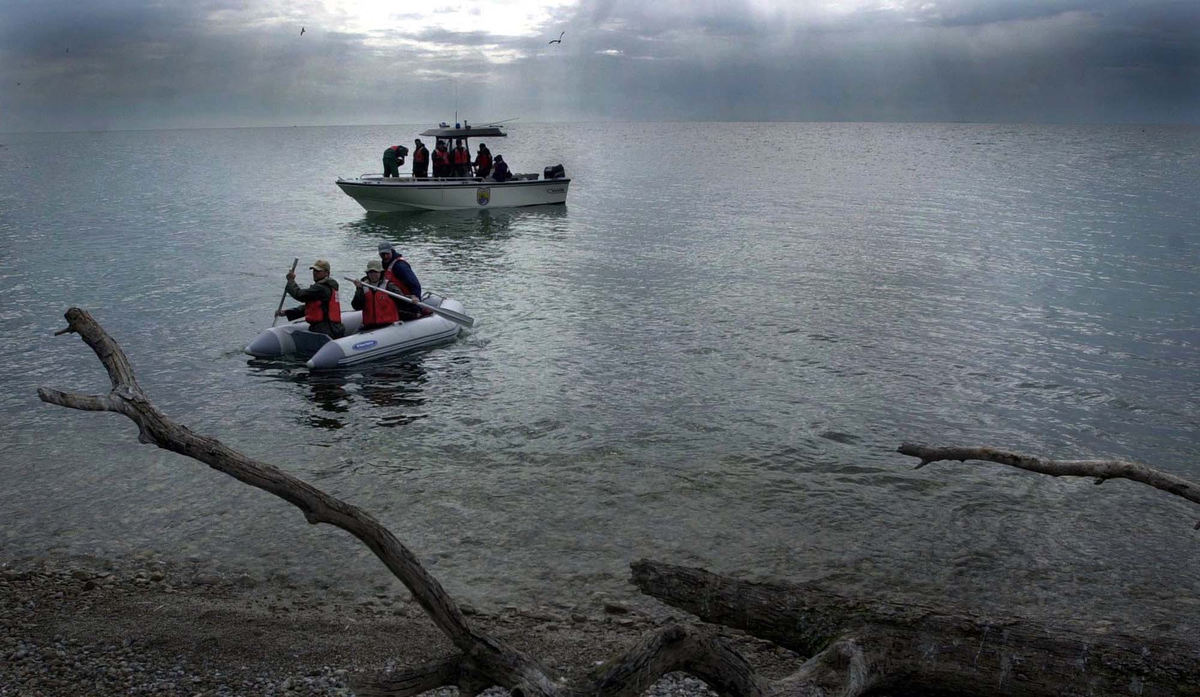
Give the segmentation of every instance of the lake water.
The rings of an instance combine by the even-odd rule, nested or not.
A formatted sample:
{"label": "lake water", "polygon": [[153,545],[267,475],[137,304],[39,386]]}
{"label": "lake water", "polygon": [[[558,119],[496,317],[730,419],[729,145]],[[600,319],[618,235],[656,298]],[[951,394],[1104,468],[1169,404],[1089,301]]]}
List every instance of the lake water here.
{"label": "lake water", "polygon": [[[858,592],[893,591],[991,608],[1127,620],[1144,617],[1191,622],[1200,594],[1198,506],[1138,484],[1048,478],[995,465],[944,463],[918,470],[894,449],[902,442],[993,446],[1047,457],[1132,459],[1200,480],[1200,129],[1189,127],[828,124],[514,124],[507,139],[487,143],[521,172],[561,162],[574,181],[565,207],[370,216],[334,186],[334,178],[378,170],[384,146],[410,142],[421,126],[0,135],[1,417],[0,554],[142,555],[270,576],[317,579],[350,591],[399,586],[361,545],[329,526],[308,526],[295,508],[183,457],[141,444],[124,416],[64,410],[37,401],[37,386],[100,393],[109,387],[100,362],[75,335],[53,337],[70,305],[88,309],[127,351],[150,398],[173,419],[365,508],[396,533],[454,594],[481,607],[535,603],[565,606],[634,596],[626,564],[644,556],[756,579],[823,580]],[[477,327],[455,344],[345,373],[311,374],[301,366],[252,360],[240,351],[272,318],[291,259],[329,258],[336,276],[360,273],[382,239],[396,242],[426,285],[461,299]]]}

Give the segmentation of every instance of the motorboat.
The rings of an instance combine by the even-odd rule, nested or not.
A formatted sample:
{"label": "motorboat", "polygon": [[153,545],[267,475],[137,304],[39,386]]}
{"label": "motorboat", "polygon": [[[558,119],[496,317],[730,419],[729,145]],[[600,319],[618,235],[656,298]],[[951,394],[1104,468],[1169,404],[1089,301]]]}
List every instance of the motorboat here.
{"label": "motorboat", "polygon": [[342,312],[342,323],[346,330],[345,336],[337,339],[308,330],[308,324],[303,319],[267,329],[257,336],[244,350],[249,355],[261,358],[293,358],[306,361],[308,369],[325,370],[351,366],[453,341],[458,337],[462,327],[473,321],[463,313],[463,305],[457,301],[430,293],[422,298],[422,303],[431,313],[418,319],[394,323],[381,328],[360,332],[363,314],[359,311]]}
{"label": "motorboat", "polygon": [[[513,173],[511,178],[503,181],[473,176],[459,177],[385,177],[381,174],[364,174],[355,178],[338,178],[335,183],[369,212],[388,212],[434,210],[452,210],[519,207],[565,203],[570,181],[562,164],[545,167],[542,173]],[[470,153],[469,138],[492,138],[507,137],[499,125],[472,126],[465,122],[451,126],[445,123],[419,134],[437,140],[453,143],[461,138]]]}

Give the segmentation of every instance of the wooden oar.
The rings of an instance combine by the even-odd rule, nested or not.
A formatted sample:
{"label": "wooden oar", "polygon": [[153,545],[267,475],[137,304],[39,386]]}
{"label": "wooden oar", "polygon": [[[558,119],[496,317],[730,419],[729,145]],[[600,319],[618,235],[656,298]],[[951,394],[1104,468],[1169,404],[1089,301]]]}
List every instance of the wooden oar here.
{"label": "wooden oar", "polygon": [[[279,317],[278,312],[282,310],[285,301],[287,296],[286,285],[275,315],[273,320],[272,327],[276,326]],[[299,259],[295,257],[289,273],[294,274]]]}
{"label": "wooden oar", "polygon": [[[364,284],[373,290],[378,291],[422,308],[463,326],[470,327],[474,325],[474,319],[464,314],[449,310],[429,305],[425,303],[413,300],[406,296],[392,292],[383,288]],[[346,280],[352,282],[362,282],[357,279],[349,277],[342,277]]]}

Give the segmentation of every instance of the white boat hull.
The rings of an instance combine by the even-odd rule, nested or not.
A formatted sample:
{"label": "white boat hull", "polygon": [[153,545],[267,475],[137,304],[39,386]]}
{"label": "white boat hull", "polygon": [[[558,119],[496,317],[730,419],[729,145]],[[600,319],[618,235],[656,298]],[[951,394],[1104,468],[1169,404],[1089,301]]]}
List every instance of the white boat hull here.
{"label": "white boat hull", "polygon": [[[313,370],[332,369],[357,365],[452,341],[459,336],[462,326],[435,314],[365,332],[358,332],[362,322],[360,311],[342,312],[342,322],[346,329],[346,335],[336,340],[308,331],[306,322],[301,320],[265,330],[244,349],[246,354],[263,358],[293,358],[306,359],[306,365]],[[439,307],[456,312],[464,312],[461,303],[451,299],[441,299]]]}
{"label": "white boat hull", "polygon": [[565,203],[570,182],[569,178],[541,179],[535,174],[526,174],[505,182],[498,182],[473,178],[415,179],[410,177],[388,178],[367,176],[351,179],[339,179],[335,182],[348,195],[353,198],[369,212],[390,212],[432,210],[454,210],[519,207]]}

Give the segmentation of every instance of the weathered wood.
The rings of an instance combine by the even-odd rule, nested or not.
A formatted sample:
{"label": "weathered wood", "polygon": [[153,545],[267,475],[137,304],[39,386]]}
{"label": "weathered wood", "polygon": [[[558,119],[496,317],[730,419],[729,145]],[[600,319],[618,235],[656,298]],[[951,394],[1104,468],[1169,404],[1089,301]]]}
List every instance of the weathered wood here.
{"label": "weathered wood", "polygon": [[[352,686],[356,694],[362,697],[409,697],[447,685],[459,685],[462,679],[463,656],[458,655],[412,669],[366,676],[353,681]],[[461,690],[466,694],[475,694],[469,690]]]}
{"label": "weathered wood", "polygon": [[[811,657],[793,675],[772,683],[764,681],[735,649],[707,630],[692,626],[672,626],[645,636],[637,645],[595,670],[581,686],[559,686],[537,660],[471,626],[453,599],[394,535],[364,511],[331,496],[269,464],[253,460],[214,439],[193,433],[160,413],[138,386],[130,360],[87,312],[74,307],[67,312],[68,332],[78,333],[107,369],[113,387],[107,395],[83,395],[42,388],[37,391],[42,401],[76,409],[122,413],[139,426],[139,440],[189,457],[298,506],[309,523],[329,523],[351,533],[367,546],[404,585],[461,654],[411,670],[364,679],[355,686],[361,694],[406,697],[449,683],[472,695],[492,684],[508,687],[514,697],[635,697],[668,671],[682,670],[696,675],[729,697],[856,697],[882,689],[922,688],[928,693],[960,692],[986,696],[1043,697],[1065,695],[1200,695],[1200,652],[1196,648],[1099,632],[1048,630],[1015,620],[946,613],[929,607],[857,600],[814,588],[745,583],[697,570],[645,561],[634,563],[634,579],[643,591],[710,621],[742,629]],[[1143,471],[1109,467],[1102,476],[1145,477]],[[1177,488],[1172,492],[1190,498],[1190,490]]]}
{"label": "weathered wood", "polygon": [[[966,461],[971,460],[989,461],[1055,477],[1064,476],[1094,477],[1096,484],[1101,484],[1110,479],[1129,479],[1200,504],[1200,485],[1178,476],[1155,469],[1143,464],[1121,460],[1060,460],[1046,459],[1009,452],[987,447],[936,447],[904,442],[896,451],[920,459],[917,469],[933,462],[948,460]],[[1200,520],[1194,528],[1200,529]]]}
{"label": "weathered wood", "polygon": [[347,531],[363,542],[406,587],[432,620],[467,657],[473,666],[498,684],[521,690],[530,697],[555,695],[559,691],[542,666],[532,658],[473,628],[441,584],[427,572],[412,552],[367,512],[333,497],[274,466],[251,459],[212,438],[199,435],[165,417],[150,401],[135,380],[132,365],[119,346],[86,311],[73,307],[67,311],[68,332],[76,332],[95,353],[109,373],[113,388],[108,395],[79,395],[41,388],[37,392],[44,402],[77,409],[114,411],[125,415],[139,426],[139,440],[196,459],[245,483],[279,497],[300,508],[309,524],[327,523]]}
{"label": "weathered wood", "polygon": [[746,660],[720,638],[698,628],[675,625],[648,635],[623,655],[611,660],[592,673],[591,685],[582,690],[582,694],[601,694],[613,697],[635,697],[645,691],[664,674],[675,671],[685,671],[703,680],[722,694],[744,697],[765,697],[770,691],[768,684],[758,678]]}
{"label": "weathered wood", "polygon": [[113,388],[108,395],[82,395],[41,388],[38,392],[42,401],[71,408],[122,413],[139,425],[139,440],[194,458],[223,473],[282,498],[301,509],[309,523],[328,523],[348,531],[368,546],[405,587],[463,654],[399,674],[367,678],[356,685],[361,694],[412,695],[442,684],[455,684],[469,695],[493,684],[507,687],[516,697],[558,697],[562,695],[587,695],[591,697],[633,697],[670,670],[688,670],[735,697],[762,697],[767,692],[743,657],[718,639],[691,628],[674,627],[651,635],[624,654],[595,670],[589,683],[568,689],[553,682],[544,667],[531,657],[470,626],[457,604],[423,567],[412,552],[368,513],[337,499],[271,465],[253,460],[210,437],[197,435],[158,412],[137,384],[131,363],[116,343],[86,311],[74,307],[66,312],[68,328],[59,333],[75,332],[92,348],[109,373]]}
{"label": "weathered wood", "polygon": [[[812,585],[752,583],[717,575],[704,570],[643,560],[633,563],[633,582],[645,593],[707,621],[739,629],[806,655],[819,655],[832,647],[852,641],[861,680],[872,689],[946,691],[989,697],[1060,697],[1068,695],[1200,696],[1200,645],[1130,636],[1097,627],[1046,626],[1016,617],[991,617],[912,603],[901,604],[847,597]],[[813,681],[812,675],[789,678]]]}

